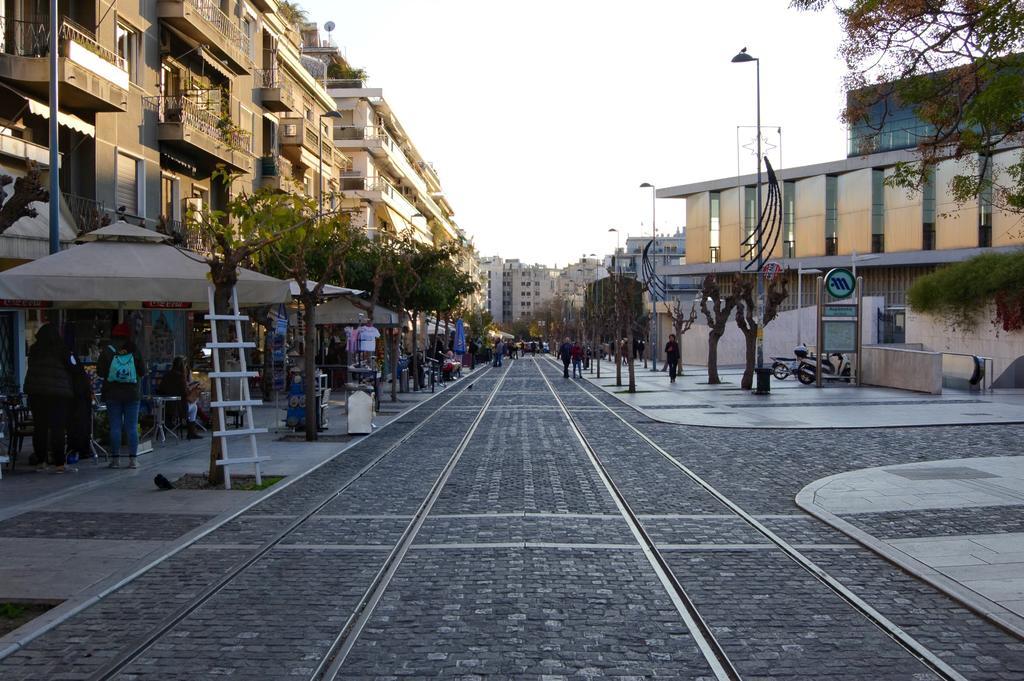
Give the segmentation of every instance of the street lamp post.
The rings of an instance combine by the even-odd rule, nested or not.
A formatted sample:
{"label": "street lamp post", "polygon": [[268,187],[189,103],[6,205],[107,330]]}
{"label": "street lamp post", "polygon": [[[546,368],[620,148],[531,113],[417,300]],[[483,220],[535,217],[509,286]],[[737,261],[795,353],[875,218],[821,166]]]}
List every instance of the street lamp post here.
{"label": "street lamp post", "polygon": [[657,306],[658,299],[655,290],[655,284],[654,280],[656,276],[657,254],[656,211],[656,189],[653,184],[645,182],[639,188],[650,188],[652,197],[652,263],[650,289],[652,308],[652,324],[653,330],[652,334],[653,344],[651,351],[652,372],[657,372],[657,357],[659,345],[659,330]]}
{"label": "street lamp post", "polygon": [[318,215],[321,219],[324,213],[323,206],[323,189],[324,185],[323,178],[323,119],[326,118],[338,119],[342,117],[338,111],[332,110],[319,115],[318,136],[319,176],[319,192]]}
{"label": "street lamp post", "polygon": [[49,71],[49,185],[50,189],[49,202],[49,253],[54,254],[60,251],[60,231],[59,214],[60,198],[59,175],[59,129],[58,125],[59,113],[59,76],[58,59],[59,27],[58,0],[51,0],[49,4],[49,20],[50,50],[48,67]]}
{"label": "street lamp post", "polygon": [[742,63],[755,62],[756,68],[756,132],[757,140],[756,144],[757,158],[756,188],[757,238],[757,290],[758,326],[756,344],[756,367],[761,370],[764,365],[763,343],[764,295],[764,284],[762,270],[764,264],[762,210],[762,169],[761,130],[760,66],[759,59],[747,54],[747,48],[745,47],[731,59],[731,63]]}

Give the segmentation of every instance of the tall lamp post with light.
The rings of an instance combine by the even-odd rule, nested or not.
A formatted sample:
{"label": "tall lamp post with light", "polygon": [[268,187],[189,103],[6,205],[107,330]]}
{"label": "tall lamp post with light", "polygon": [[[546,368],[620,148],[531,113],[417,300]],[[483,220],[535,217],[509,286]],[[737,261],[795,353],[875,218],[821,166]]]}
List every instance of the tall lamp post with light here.
{"label": "tall lamp post with light", "polygon": [[760,392],[761,373],[764,368],[763,335],[764,331],[763,325],[765,301],[762,269],[764,264],[762,210],[762,167],[761,122],[760,72],[759,58],[751,56],[745,47],[731,59],[731,63],[745,63],[754,62],[756,66],[756,137],[757,169],[756,178],[757,250],[756,254],[757,262],[756,278],[757,282],[757,321],[758,327],[756,343],[756,367],[758,371],[758,391]]}
{"label": "tall lamp post with light", "polygon": [[652,220],[652,261],[650,289],[652,308],[652,333],[653,345],[651,352],[652,372],[657,372],[657,357],[659,346],[659,331],[656,288],[654,280],[656,276],[657,254],[656,211],[656,189],[653,184],[645,182],[639,186],[643,189],[647,188],[651,189]]}
{"label": "tall lamp post with light", "polygon": [[324,186],[323,177],[323,118],[339,119],[343,117],[336,109],[319,115],[318,138],[319,174],[319,195],[318,214],[321,219],[324,213],[323,204],[323,190]]}

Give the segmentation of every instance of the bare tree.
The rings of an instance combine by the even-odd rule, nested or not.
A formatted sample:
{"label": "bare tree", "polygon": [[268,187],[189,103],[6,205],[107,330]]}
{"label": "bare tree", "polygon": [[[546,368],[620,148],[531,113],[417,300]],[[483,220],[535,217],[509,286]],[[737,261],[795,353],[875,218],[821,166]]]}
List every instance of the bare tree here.
{"label": "bare tree", "polygon": [[724,333],[732,313],[738,302],[737,294],[733,291],[723,297],[721,288],[714,273],[709,273],[702,282],[700,309],[706,320],[709,328],[707,367],[709,385],[716,385],[721,383],[717,368],[718,354],[718,344]]}
{"label": "bare tree", "polygon": [[[756,278],[749,276],[737,275],[732,287],[739,300],[735,312],[735,320],[745,339],[745,368],[741,381],[741,389],[751,389],[753,385],[753,378],[756,359],[756,350],[758,330],[756,303]],[[766,292],[763,326],[765,326],[777,317],[780,304],[788,297],[788,280],[782,277],[772,280]]]}
{"label": "bare tree", "polygon": [[28,161],[26,175],[15,180],[10,175],[0,175],[0,188],[14,183],[13,193],[6,201],[0,211],[0,233],[4,232],[22,217],[37,217],[37,211],[30,205],[34,202],[47,202],[49,198],[49,192],[42,184],[39,169],[36,163]]}

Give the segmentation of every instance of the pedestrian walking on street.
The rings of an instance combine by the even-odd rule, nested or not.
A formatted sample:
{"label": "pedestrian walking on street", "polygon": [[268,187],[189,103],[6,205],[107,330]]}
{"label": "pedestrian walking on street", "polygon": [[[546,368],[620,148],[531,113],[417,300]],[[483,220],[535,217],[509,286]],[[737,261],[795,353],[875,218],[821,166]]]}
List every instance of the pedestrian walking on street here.
{"label": "pedestrian walking on street", "polygon": [[563,375],[565,379],[569,379],[569,368],[572,358],[572,345],[571,345],[568,337],[566,337],[561,345],[559,349],[558,355],[563,364]]}
{"label": "pedestrian walking on street", "polygon": [[677,342],[675,334],[671,334],[665,346],[666,362],[668,365],[670,383],[674,383],[676,379],[678,365],[680,358],[680,353],[679,346]]}
{"label": "pedestrian walking on street", "polygon": [[494,354],[493,367],[502,367],[502,363],[503,357],[505,350],[505,344],[500,338],[496,343],[494,349]]}
{"label": "pedestrian walking on street", "polygon": [[571,349],[571,357],[573,374],[573,378],[583,378],[582,361],[583,363],[583,350],[578,342],[574,342]]}
{"label": "pedestrian walking on street", "polygon": [[146,367],[131,337],[130,325],[122,323],[115,326],[111,333],[112,343],[102,352],[97,365],[98,375],[103,380],[102,397],[107,406],[110,428],[111,461],[109,467],[120,468],[119,459],[123,432],[127,439],[129,450],[129,468],[137,468],[139,406],[141,395],[140,390],[142,379],[146,374]]}
{"label": "pedestrian walking on street", "polygon": [[34,428],[32,439],[34,462],[44,471],[48,463],[56,467],[58,474],[65,471],[66,437],[69,416],[72,410],[74,395],[71,368],[72,357],[55,324],[47,323],[40,327],[29,353],[27,370],[24,386],[33,416]]}

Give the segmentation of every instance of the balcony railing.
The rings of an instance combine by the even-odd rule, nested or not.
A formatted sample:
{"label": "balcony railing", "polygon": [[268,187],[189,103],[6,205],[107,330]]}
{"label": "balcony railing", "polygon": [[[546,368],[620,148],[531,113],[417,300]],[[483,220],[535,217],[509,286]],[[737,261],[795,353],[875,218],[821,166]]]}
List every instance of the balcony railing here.
{"label": "balcony railing", "polygon": [[204,19],[209,23],[227,40],[229,44],[238,46],[246,54],[250,54],[250,39],[232,19],[222,11],[213,0],[183,0],[190,6]]}
{"label": "balcony railing", "polygon": [[335,88],[342,89],[361,89],[364,87],[365,79],[359,78],[345,78],[341,79],[335,78],[328,78],[326,81],[326,88],[329,89]]}
{"label": "balcony railing", "polygon": [[294,173],[292,163],[285,158],[278,155],[270,155],[261,158],[261,174],[265,177],[284,177],[288,178],[292,177]]}
{"label": "balcony railing", "polygon": [[351,141],[356,140],[376,140],[380,141],[387,147],[394,149],[395,145],[389,134],[381,128],[377,128],[360,126],[334,126],[334,139]]}
{"label": "balcony railing", "polygon": [[174,96],[160,96],[144,98],[145,103],[155,109],[160,123],[180,123],[223,143],[232,149],[252,153],[252,137],[251,133],[231,128],[225,125],[223,117],[215,110],[210,108],[210,104],[190,95],[178,95]]}
{"label": "balcony railing", "polygon": [[[3,43],[0,47],[0,52],[17,56],[30,57],[44,57],[50,54],[50,33],[47,21],[22,21],[0,16],[0,27],[3,37]],[[61,22],[59,36],[61,46],[67,41],[75,42],[123,71],[127,71],[126,59],[99,44],[92,32],[70,20],[65,18]]]}
{"label": "balcony railing", "polygon": [[102,202],[68,193],[63,193],[64,200],[78,227],[80,235],[110,224],[112,220],[111,213]]}

